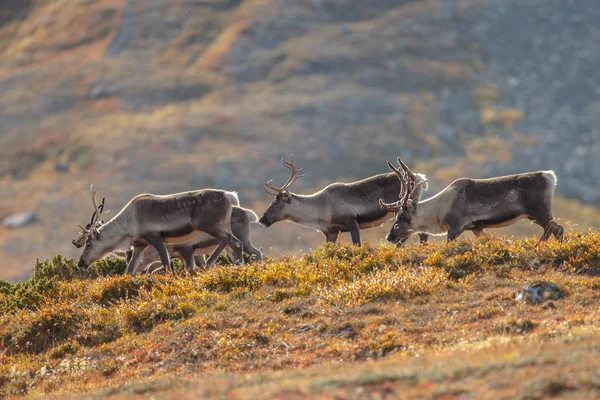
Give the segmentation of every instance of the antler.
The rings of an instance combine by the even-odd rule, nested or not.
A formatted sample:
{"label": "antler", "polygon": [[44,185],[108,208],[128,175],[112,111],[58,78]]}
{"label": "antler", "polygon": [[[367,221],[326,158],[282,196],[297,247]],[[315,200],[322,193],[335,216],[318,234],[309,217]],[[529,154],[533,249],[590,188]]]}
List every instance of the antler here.
{"label": "antler", "polygon": [[401,169],[397,168],[388,161],[386,161],[388,166],[398,177],[400,179],[401,185],[398,202],[392,203],[384,203],[380,198],[379,203],[381,208],[386,208],[390,211],[397,211],[402,208],[406,207],[410,199],[415,192],[418,186],[425,183],[427,181],[418,182],[415,174],[411,172],[404,162],[398,157],[396,158]]}
{"label": "antler", "polygon": [[80,226],[80,227],[84,233],[89,234],[93,232],[97,231],[97,227],[100,222],[100,216],[109,212],[109,211],[104,212],[105,202],[105,198],[104,196],[101,203],[98,207],[96,200],[96,190],[93,189],[93,183],[90,186],[90,194],[94,208],[94,212],[92,215],[88,229]]}
{"label": "antler", "polygon": [[[95,210],[93,214],[92,215],[90,222],[90,226],[94,224],[96,216],[98,216],[102,214],[104,209],[105,203],[105,197],[103,197],[101,203],[99,207],[98,206],[99,213]],[[95,202],[93,197],[94,204],[95,206]],[[94,190],[94,194],[95,196],[95,192]]]}
{"label": "antler", "polygon": [[[271,185],[273,178],[265,183],[267,193],[272,195],[276,195],[283,192],[287,190],[290,185],[297,179],[305,175],[306,174],[298,174],[298,172],[302,171],[302,168],[296,170],[293,159],[292,154],[290,154],[290,161],[287,161],[282,158],[283,164],[285,167],[291,171],[290,176],[285,184],[280,188],[275,187]],[[275,192],[269,192],[268,188]]]}
{"label": "antler", "polygon": [[400,201],[399,201],[392,203],[386,203],[381,199],[379,199],[379,204],[380,208],[385,209],[392,212],[397,212],[400,208]]}

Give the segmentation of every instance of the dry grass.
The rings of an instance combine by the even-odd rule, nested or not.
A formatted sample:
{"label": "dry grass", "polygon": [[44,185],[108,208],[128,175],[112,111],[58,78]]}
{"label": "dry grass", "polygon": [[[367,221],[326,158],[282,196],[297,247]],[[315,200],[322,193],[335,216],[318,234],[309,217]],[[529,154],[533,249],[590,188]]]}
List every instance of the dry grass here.
{"label": "dry grass", "polygon": [[[159,275],[131,277],[119,276],[123,261],[107,261],[86,276],[74,268],[74,261],[60,258],[38,265],[31,280],[17,287],[5,284],[0,287],[0,333],[4,346],[0,377],[3,397],[84,393],[118,385],[99,396],[162,392],[169,396],[219,396],[224,393],[246,398],[265,388],[259,397],[286,396],[290,389],[299,395],[349,396],[356,391],[403,390],[405,384],[414,395],[426,396],[437,391],[452,391],[462,385],[465,390],[495,390],[504,395],[530,383],[538,390],[532,380],[501,387],[510,371],[529,377],[542,370],[540,382],[550,378],[550,373],[574,368],[595,363],[587,350],[600,325],[597,304],[599,295],[600,233],[570,234],[564,243],[551,242],[538,246],[535,239],[509,241],[490,239],[396,249],[391,247],[324,246],[300,257],[286,257],[257,264],[214,268],[195,277]],[[514,299],[518,287],[535,280],[553,281],[567,296],[542,304],[517,303]],[[256,371],[285,370],[332,362],[363,362],[385,358],[387,362],[346,367],[341,364],[303,371],[251,375],[267,386],[244,383],[241,374]],[[552,342],[571,350],[572,362],[547,365],[543,360],[556,354]],[[203,383],[186,380],[199,374],[210,377],[225,371],[234,375],[216,375],[217,386],[207,389]],[[567,379],[564,384],[589,394],[598,389],[588,381],[576,384]],[[565,343],[560,337],[581,337],[581,344]],[[497,369],[502,372],[495,381],[485,372]],[[422,356],[435,363],[433,369],[417,360]],[[473,366],[485,366],[481,374]],[[480,383],[464,386],[470,379]],[[411,379],[402,378],[410,370]]]}

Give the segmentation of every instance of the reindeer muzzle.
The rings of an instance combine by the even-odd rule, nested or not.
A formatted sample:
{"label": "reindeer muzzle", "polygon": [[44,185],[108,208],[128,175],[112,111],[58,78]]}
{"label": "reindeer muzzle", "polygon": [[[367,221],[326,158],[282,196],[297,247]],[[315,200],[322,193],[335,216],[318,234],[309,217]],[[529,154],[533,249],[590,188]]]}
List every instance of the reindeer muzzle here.
{"label": "reindeer muzzle", "polygon": [[270,227],[272,224],[272,222],[268,220],[268,218],[264,215],[259,219],[259,223],[264,226],[266,227]]}
{"label": "reindeer muzzle", "polygon": [[87,263],[81,259],[80,259],[77,265],[77,268],[80,269],[87,269],[88,267]]}
{"label": "reindeer muzzle", "polygon": [[394,241],[392,236],[391,233],[388,233],[386,236],[386,241],[394,243],[396,242]]}
{"label": "reindeer muzzle", "polygon": [[389,242],[396,244],[400,242],[404,243],[406,240],[396,238],[391,232],[386,235],[386,240]]}

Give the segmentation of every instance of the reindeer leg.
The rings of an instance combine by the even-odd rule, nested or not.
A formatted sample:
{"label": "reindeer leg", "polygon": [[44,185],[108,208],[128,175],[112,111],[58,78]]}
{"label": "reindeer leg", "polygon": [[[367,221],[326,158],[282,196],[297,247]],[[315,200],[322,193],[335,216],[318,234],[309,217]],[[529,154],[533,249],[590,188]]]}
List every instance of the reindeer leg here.
{"label": "reindeer leg", "polygon": [[206,267],[204,268],[209,268],[213,266],[215,263],[218,257],[223,250],[227,245],[228,242],[226,240],[222,240],[206,262]]}
{"label": "reindeer leg", "polygon": [[204,254],[195,254],[194,257],[195,265],[200,267],[205,268],[206,264],[206,260]]}
{"label": "reindeer leg", "polygon": [[249,239],[247,240],[242,241],[244,251],[248,254],[254,257],[255,261],[258,262],[262,262],[263,260],[262,252],[258,249],[253,246]]}
{"label": "reindeer leg", "polygon": [[228,255],[232,262],[235,264],[239,263],[241,261],[237,258],[236,257],[235,251],[229,244],[225,249],[225,251]]}
{"label": "reindeer leg", "polygon": [[543,233],[538,242],[539,243],[547,240],[553,232],[554,227],[553,220],[551,213],[546,210],[542,211],[528,217],[531,221],[540,226],[544,229]]}
{"label": "reindeer leg", "polygon": [[322,232],[325,236],[327,244],[328,243],[336,243],[339,235],[339,233],[337,232],[322,231]]}
{"label": "reindeer leg", "polygon": [[352,220],[348,220],[346,224],[351,234],[351,239],[352,237],[353,244],[361,246],[360,232],[360,228],[358,223],[356,219],[350,219]]}
{"label": "reindeer leg", "polygon": [[[234,237],[230,231],[226,227],[222,226],[220,227],[215,227],[210,229],[210,231],[205,229],[204,231],[210,235],[218,239],[219,243],[209,258],[206,263],[206,268],[209,268],[213,266],[217,260],[218,257],[228,244],[232,242]],[[237,238],[234,239],[239,243],[240,251],[241,253],[241,244]]]}
{"label": "reindeer leg", "polygon": [[559,224],[556,220],[553,219],[550,223],[553,224],[552,227],[552,232],[556,239],[560,242],[562,242],[564,237],[564,230],[563,226]]}
{"label": "reindeer leg", "polygon": [[178,245],[180,246],[176,246],[177,251],[179,252],[189,272],[193,271],[195,267],[194,253],[194,249],[190,246],[182,245]]}
{"label": "reindeer leg", "polygon": [[235,265],[236,264],[243,264],[245,263],[243,255],[243,243],[236,236],[232,234],[231,237],[229,245],[231,247],[234,254],[235,259],[233,260]]}
{"label": "reindeer leg", "polygon": [[144,239],[148,241],[157,251],[159,255],[162,264],[167,271],[173,272],[170,267],[170,260],[168,252],[165,244],[162,238],[159,234],[150,234],[145,236],[144,235]]}
{"label": "reindeer leg", "polygon": [[475,228],[476,229],[472,229],[472,231],[476,238],[480,238],[484,233],[483,234],[483,229]]}
{"label": "reindeer leg", "polygon": [[134,245],[133,247],[133,251],[127,265],[126,273],[128,274],[132,274],[136,271],[139,264],[140,259],[147,245],[143,244],[144,245]]}
{"label": "reindeer leg", "polygon": [[463,232],[465,230],[459,229],[450,229],[449,227],[447,237],[447,242],[453,241],[454,240],[460,236]]}
{"label": "reindeer leg", "polygon": [[156,272],[162,269],[163,267],[162,263],[159,261],[154,261],[146,268],[145,272],[149,274]]}
{"label": "reindeer leg", "polygon": [[563,241],[564,229],[556,220],[552,219],[545,225],[544,232],[540,239],[538,243],[545,241],[550,238],[553,234],[558,241]]}

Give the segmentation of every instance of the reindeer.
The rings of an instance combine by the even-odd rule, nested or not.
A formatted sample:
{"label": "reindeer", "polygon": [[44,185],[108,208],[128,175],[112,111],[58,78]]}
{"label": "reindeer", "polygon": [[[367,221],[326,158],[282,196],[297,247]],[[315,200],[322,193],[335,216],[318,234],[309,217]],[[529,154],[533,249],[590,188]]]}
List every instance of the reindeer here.
{"label": "reindeer", "polygon": [[[299,173],[302,169],[296,169],[291,155],[289,161],[282,160],[284,167],[290,170],[290,175],[287,181],[282,187],[278,188],[271,185],[273,179],[265,183],[267,193],[276,196],[259,221],[263,225],[268,227],[279,221],[290,221],[320,231],[324,234],[326,241],[335,243],[340,233],[345,232],[350,232],[353,244],[361,244],[360,229],[364,229],[379,226],[393,217],[393,212],[378,207],[377,200],[381,198],[391,201],[396,200],[401,187],[401,183],[394,173],[384,173],[351,183],[332,183],[320,191],[310,195],[301,195],[292,193],[288,189],[294,181],[304,175]],[[415,194],[419,199],[422,191],[427,189],[427,180],[424,174],[415,174],[420,183]],[[421,242],[427,242],[427,234],[421,234]]]}
{"label": "reindeer", "polygon": [[436,195],[424,201],[418,201],[418,177],[412,173],[403,161],[398,156],[399,169],[388,163],[388,167],[394,172],[402,183],[399,200],[393,203],[386,203],[380,199],[380,206],[387,211],[396,213],[395,222],[386,238],[390,242],[397,243],[413,232],[424,232],[434,235],[447,234],[447,241],[454,240],[466,230],[471,230],[477,237],[483,234],[483,228],[501,227],[510,225],[521,218],[527,218],[545,229],[539,241],[546,241],[552,233],[560,242],[563,237],[564,229],[554,218],[552,213],[553,197],[557,181],[554,171],[540,171],[483,179],[459,178]]}
{"label": "reindeer", "polygon": [[[179,258],[186,263],[187,268],[192,271],[196,265],[205,266],[206,262],[204,255],[211,252],[218,244],[218,240],[207,234],[201,234],[182,243],[167,243],[166,247],[171,258]],[[258,223],[258,217],[252,210],[233,205],[231,219],[231,230],[234,236],[241,240],[245,252],[254,257],[256,261],[262,262],[263,258],[261,251],[253,246],[250,239],[250,223]],[[133,256],[133,250],[122,251],[117,249],[113,250],[113,254],[126,258],[128,265],[128,270],[134,273],[146,270],[155,271],[162,267],[158,252],[153,248],[147,248],[143,251],[142,258],[137,257],[138,261],[136,265],[129,266],[129,262]],[[95,210],[90,222],[83,227],[76,238],[71,241],[76,248],[84,247],[87,236],[86,232],[94,222],[97,215]],[[227,245],[226,250],[234,262],[238,261],[232,248]],[[103,198],[98,211],[103,214],[105,198]],[[103,224],[102,219],[98,224]]]}
{"label": "reindeer", "polygon": [[[207,234],[202,234],[184,242],[167,244],[168,253],[173,257],[182,259],[190,272],[194,270],[195,265],[205,266],[204,254],[211,252],[219,244],[219,240]],[[233,206],[231,218],[231,228],[232,234],[242,242],[244,251],[255,258],[256,261],[263,262],[263,257],[261,251],[253,246],[250,239],[250,223],[258,223],[258,216],[251,210],[237,206]],[[153,248],[146,248],[143,252],[142,258],[138,260],[137,264],[127,267],[134,273],[146,270],[156,270],[155,265],[160,258],[158,252]],[[227,245],[226,250],[234,262],[239,262],[236,258],[235,249]]]}
{"label": "reindeer", "polygon": [[84,269],[114,249],[128,248],[133,244],[134,250],[127,269],[136,264],[144,249],[151,244],[158,253],[163,267],[169,268],[169,257],[165,242],[182,242],[201,233],[205,233],[217,239],[219,244],[207,262],[207,267],[212,266],[223,249],[229,244],[234,250],[235,259],[243,263],[242,244],[231,232],[230,225],[233,204],[240,204],[236,193],[213,189],[196,190],[167,195],[142,194],[135,197],[114,217],[104,224],[100,223],[100,211],[95,199],[95,192],[92,185],[90,191],[96,215],[88,229],[81,228],[86,235],[85,246],[77,267]]}

